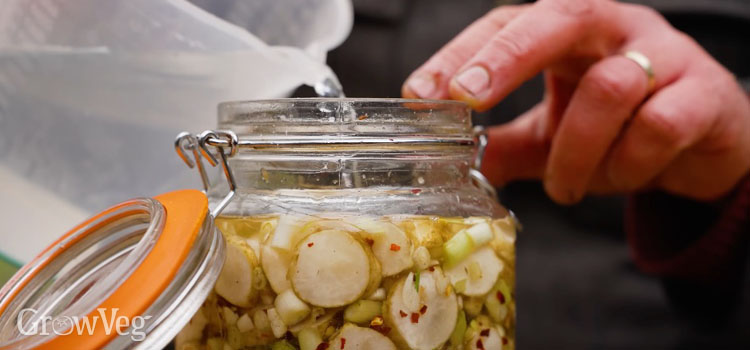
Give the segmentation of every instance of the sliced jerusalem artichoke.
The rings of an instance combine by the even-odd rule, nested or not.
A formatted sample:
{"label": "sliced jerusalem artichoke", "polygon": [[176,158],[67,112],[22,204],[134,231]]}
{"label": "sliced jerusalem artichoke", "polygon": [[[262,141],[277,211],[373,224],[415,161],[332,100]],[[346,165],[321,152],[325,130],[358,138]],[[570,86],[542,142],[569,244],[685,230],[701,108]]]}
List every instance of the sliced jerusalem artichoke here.
{"label": "sliced jerusalem artichoke", "polygon": [[397,274],[406,269],[412,267],[413,261],[411,255],[411,242],[405,233],[397,226],[391,223],[367,218],[357,218],[349,222],[361,230],[360,235],[371,245],[372,251],[375,256],[380,263],[383,276],[391,276]]}
{"label": "sliced jerusalem artichoke", "polygon": [[200,308],[193,316],[186,326],[179,332],[175,339],[175,347],[179,349],[183,344],[187,344],[191,342],[199,341],[202,337],[204,328],[206,327],[208,320],[204,313],[203,308]]}
{"label": "sliced jerusalem artichoke", "polygon": [[385,300],[387,294],[384,288],[379,288],[365,298],[368,300],[379,301],[381,301]]}
{"label": "sliced jerusalem artichoke", "polygon": [[272,247],[288,250],[291,250],[299,239],[296,237],[305,225],[309,219],[309,217],[296,215],[281,215],[278,220],[277,224],[269,242]]}
{"label": "sliced jerusalem artichoke", "polygon": [[311,310],[310,307],[297,297],[295,293],[290,288],[277,296],[274,303],[275,308],[285,325],[293,325],[301,321],[310,314]]}
{"label": "sliced jerusalem artichoke", "polygon": [[226,240],[226,258],[219,276],[215,285],[215,291],[226,300],[235,305],[243,307],[250,307],[254,298],[257,294],[257,290],[253,288],[253,270],[258,264],[257,259],[251,247],[244,241],[235,237],[228,236]]}
{"label": "sliced jerusalem artichoke", "polygon": [[439,347],[448,340],[456,325],[458,312],[457,298],[451,289],[441,290],[436,286],[436,276],[443,273],[439,268],[434,268],[434,271],[425,270],[420,273],[418,293],[421,307],[415,312],[407,312],[408,308],[403,298],[404,290],[408,288],[416,289],[414,282],[403,278],[392,288],[386,301],[384,316],[387,324],[393,328],[391,334],[401,347],[422,350],[431,350]]}
{"label": "sliced jerusalem artichoke", "polygon": [[497,253],[501,257],[507,262],[511,264],[515,263],[515,247],[517,224],[516,220],[513,216],[509,215],[502,219],[494,220],[491,225],[494,233],[494,239],[489,243]]}
{"label": "sliced jerusalem artichoke", "polygon": [[500,324],[504,322],[509,313],[511,313],[512,297],[509,286],[501,279],[499,279],[495,286],[486,297],[484,304],[491,319],[496,323]]}
{"label": "sliced jerusalem artichoke", "polygon": [[253,323],[252,319],[250,315],[246,313],[242,314],[238,319],[238,320],[236,324],[239,331],[243,333],[248,332],[254,329],[255,327]]}
{"label": "sliced jerusalem artichoke", "polygon": [[416,219],[403,221],[402,225],[406,228],[412,239],[415,245],[430,248],[441,246],[444,242],[441,232],[441,225],[435,220],[426,218],[424,219]]}
{"label": "sliced jerusalem artichoke", "polygon": [[497,281],[499,275],[503,268],[503,263],[496,255],[493,249],[489,247],[483,247],[473,253],[454,266],[446,270],[446,274],[454,286],[461,284],[464,288],[457,288],[461,294],[469,296],[478,296],[483,295],[490,291]]}
{"label": "sliced jerusalem artichoke", "polygon": [[292,260],[292,253],[288,251],[270,246],[271,245],[264,245],[262,249],[261,261],[263,270],[270,285],[274,292],[280,294],[292,287],[288,277],[288,270]]}
{"label": "sliced jerusalem artichoke", "polygon": [[313,216],[293,215],[282,215],[279,219],[274,232],[269,241],[269,245],[273,247],[285,250],[290,251],[302,240],[308,236],[315,233],[326,230],[339,230],[349,232],[356,232],[361,230],[341,219],[335,219],[317,218]]}
{"label": "sliced jerusalem artichoke", "polygon": [[361,327],[351,324],[345,324],[338,335],[329,342],[331,349],[354,350],[395,350],[397,349],[393,342],[386,336],[372,329]]}
{"label": "sliced jerusalem artichoke", "polygon": [[479,330],[478,332],[475,332],[474,336],[469,340],[468,349],[475,350],[499,350],[503,349],[502,338],[494,327],[488,327]]}
{"label": "sliced jerusalem artichoke", "polygon": [[324,218],[319,219],[310,221],[303,227],[302,232],[309,234],[330,229],[340,230],[353,233],[362,230],[349,222],[349,218],[336,219]]}
{"label": "sliced jerusalem artichoke", "polygon": [[[301,299],[310,304],[322,307],[333,307],[342,306],[353,302],[365,295],[369,289],[375,290],[380,280],[380,270],[374,258],[361,243],[346,232],[338,230],[324,230],[309,236],[300,242],[297,249],[297,256],[293,259],[290,272],[292,286],[295,292]],[[373,284],[373,274],[376,273],[376,280]]]}
{"label": "sliced jerusalem artichoke", "polygon": [[260,245],[266,238],[269,234],[273,232],[278,218],[270,216],[249,218],[217,218],[215,222],[217,227],[225,236],[232,236],[245,241],[253,250],[256,256],[261,256]]}
{"label": "sliced jerusalem artichoke", "polygon": [[266,312],[270,325],[273,335],[277,338],[281,338],[287,331],[287,325],[283,321],[275,308],[269,308]]}

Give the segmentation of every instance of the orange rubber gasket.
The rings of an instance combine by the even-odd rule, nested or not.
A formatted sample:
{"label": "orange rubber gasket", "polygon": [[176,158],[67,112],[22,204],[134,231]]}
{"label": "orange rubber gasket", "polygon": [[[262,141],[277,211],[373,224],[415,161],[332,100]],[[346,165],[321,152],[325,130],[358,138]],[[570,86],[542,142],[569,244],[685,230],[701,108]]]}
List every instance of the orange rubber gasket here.
{"label": "orange rubber gasket", "polygon": [[[117,308],[117,317],[123,316],[130,320],[142,314],[162,293],[172,281],[190,251],[208,213],[208,204],[206,196],[198,190],[180,190],[153,197],[164,206],[166,214],[164,229],[151,251],[131,275],[106,299],[87,316],[91,320],[98,315],[97,309],[106,309],[108,316],[113,308]],[[95,325],[93,332],[72,333],[65,335],[59,335],[40,345],[37,349],[59,350],[64,349],[100,349],[119,335],[115,330],[106,335],[103,319]],[[78,230],[112,211],[122,208],[120,204],[93,217],[67,233],[43,251],[41,256]],[[96,225],[65,246],[70,246],[89,234],[96,231],[102,225]],[[65,249],[60,249],[40,266],[44,267]],[[8,306],[0,304],[0,314]],[[125,212],[122,216],[132,214],[132,212]]]}

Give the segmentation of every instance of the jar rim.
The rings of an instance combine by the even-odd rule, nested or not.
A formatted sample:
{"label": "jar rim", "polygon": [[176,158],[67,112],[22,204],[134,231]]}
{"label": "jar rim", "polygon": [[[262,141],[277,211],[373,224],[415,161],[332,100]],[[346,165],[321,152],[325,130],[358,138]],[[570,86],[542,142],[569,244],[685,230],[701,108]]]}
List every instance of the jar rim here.
{"label": "jar rim", "polygon": [[364,98],[360,97],[296,97],[292,98],[283,98],[225,101],[218,104],[220,109],[224,106],[242,104],[273,104],[294,102],[305,103],[328,102],[368,103],[383,104],[405,103],[410,104],[429,104],[449,106],[458,106],[468,108],[468,106],[465,102],[454,100],[426,99],[389,98],[384,98],[368,97]]}
{"label": "jar rim", "polygon": [[218,129],[235,131],[239,137],[263,135],[269,137],[282,135],[286,137],[299,135],[310,136],[353,136],[357,137],[418,135],[430,137],[472,137],[471,111],[468,105],[459,101],[386,98],[287,98],[281,99],[256,100],[223,102],[218,107]]}

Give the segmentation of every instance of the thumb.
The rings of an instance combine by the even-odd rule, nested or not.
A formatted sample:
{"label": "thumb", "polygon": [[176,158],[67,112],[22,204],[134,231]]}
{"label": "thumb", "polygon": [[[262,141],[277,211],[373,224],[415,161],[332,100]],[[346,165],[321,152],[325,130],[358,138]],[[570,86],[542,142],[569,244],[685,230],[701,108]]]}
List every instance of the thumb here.
{"label": "thumb", "polygon": [[542,102],[509,123],[488,128],[488,144],[482,164],[482,171],[494,186],[502,186],[511,180],[526,179],[541,179],[544,173],[551,137],[548,131],[547,104]]}

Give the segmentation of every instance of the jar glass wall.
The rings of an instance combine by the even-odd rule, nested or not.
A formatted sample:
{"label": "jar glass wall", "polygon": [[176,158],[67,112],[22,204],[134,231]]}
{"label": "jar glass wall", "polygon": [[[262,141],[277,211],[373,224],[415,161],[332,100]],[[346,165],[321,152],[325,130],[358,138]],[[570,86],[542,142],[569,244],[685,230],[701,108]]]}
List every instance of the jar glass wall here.
{"label": "jar glass wall", "polygon": [[[238,134],[239,151],[228,160],[237,185],[236,195],[215,222],[227,242],[227,258],[213,292],[176,340],[177,349],[246,349],[260,347],[279,349],[409,349],[514,349],[515,316],[515,220],[491,195],[476,185],[470,171],[477,153],[469,109],[459,102],[362,99],[291,99],[227,103],[219,106],[219,128]],[[217,204],[228,189],[218,186],[210,190],[210,199]]]}

